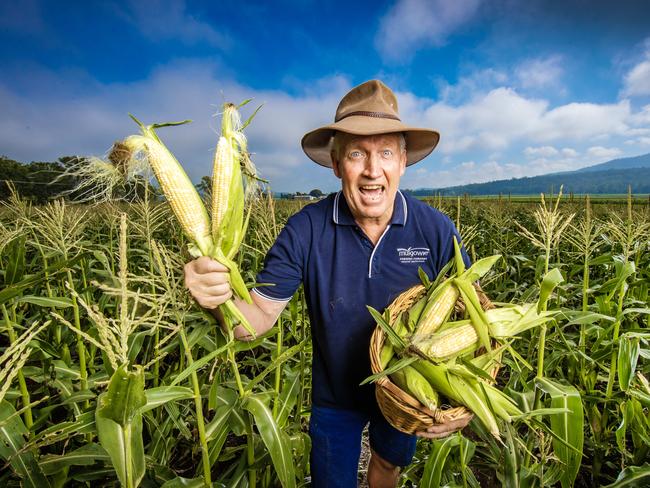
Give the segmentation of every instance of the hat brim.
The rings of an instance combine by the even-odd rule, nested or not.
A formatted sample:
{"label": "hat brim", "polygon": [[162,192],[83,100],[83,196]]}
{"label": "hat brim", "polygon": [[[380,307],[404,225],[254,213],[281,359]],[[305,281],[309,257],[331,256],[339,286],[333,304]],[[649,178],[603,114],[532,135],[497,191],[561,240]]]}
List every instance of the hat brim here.
{"label": "hat brim", "polygon": [[344,132],[350,134],[364,136],[392,133],[404,133],[406,141],[407,161],[407,166],[414,164],[423,159],[431,153],[439,142],[440,135],[436,130],[410,127],[396,120],[375,118],[354,115],[346,118],[336,123],[316,129],[304,135],[301,142],[302,147],[307,156],[315,162],[328,168],[332,168],[331,152],[332,137],[336,131]]}

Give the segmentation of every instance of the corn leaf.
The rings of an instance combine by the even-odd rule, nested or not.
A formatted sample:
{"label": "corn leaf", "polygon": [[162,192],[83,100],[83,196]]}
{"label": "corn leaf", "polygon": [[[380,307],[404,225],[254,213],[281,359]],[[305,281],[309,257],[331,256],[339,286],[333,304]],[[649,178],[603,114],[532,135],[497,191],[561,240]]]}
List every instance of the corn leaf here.
{"label": "corn leaf", "polygon": [[465,272],[465,263],[464,263],[460,247],[456,236],[453,236],[454,256],[454,260],[456,268],[456,275],[460,275]]}
{"label": "corn leaf", "polygon": [[431,450],[424,467],[424,471],[421,479],[420,486],[425,487],[437,487],[441,486],[442,476],[445,471],[445,465],[453,447],[459,446],[460,440],[460,434],[446,437],[447,438],[433,440],[431,443]]}
{"label": "corn leaf", "polygon": [[416,356],[408,356],[397,360],[398,361],[393,360],[391,366],[376,374],[374,374],[368,377],[361,382],[360,385],[364,385],[375,381],[383,377],[387,376],[396,372],[414,363],[420,359]]}
{"label": "corn leaf", "polygon": [[401,338],[390,325],[386,319],[377,310],[370,306],[366,306],[368,310],[376,322],[383,330],[391,344],[400,351],[404,349],[406,346],[405,342]]}
{"label": "corn leaf", "polygon": [[620,389],[627,392],[629,389],[633,380],[640,352],[640,337],[629,334],[623,334],[619,339],[619,351],[617,360],[618,364],[618,376]]}
{"label": "corn leaf", "polygon": [[282,484],[283,488],[292,488],[296,486],[295,479],[295,474],[294,461],[291,450],[290,441],[286,433],[282,431],[275,421],[271,412],[259,395],[255,394],[246,396],[242,406],[251,413],[255,419],[255,423],[265,445],[271,457],[276,472]]}
{"label": "corn leaf", "polygon": [[537,378],[536,385],[551,396],[551,407],[568,409],[567,413],[551,415],[551,428],[558,437],[575,449],[570,451],[565,444],[553,440],[553,449],[555,454],[565,467],[560,480],[563,488],[573,486],[576,477],[581,463],[584,438],[584,418],[582,400],[579,393],[575,387],[558,383],[545,378]]}
{"label": "corn leaf", "polygon": [[160,488],[201,488],[205,486],[203,478],[194,478],[190,479],[188,478],[184,478],[179,476],[175,478],[164,483]]}
{"label": "corn leaf", "polygon": [[195,361],[189,366],[177,375],[174,379],[171,384],[172,386],[176,385],[188,377],[194,372],[197,371],[209,363],[216,357],[220,355],[233,345],[233,342],[228,342],[223,346],[217,349]]}
{"label": "corn leaf", "polygon": [[0,457],[9,463],[14,471],[22,478],[22,486],[30,488],[44,488],[50,486],[49,482],[45,476],[37,463],[33,452],[25,448],[26,439],[29,435],[28,431],[19,415],[15,415],[15,410],[13,406],[6,401],[1,401],[0,406]]}
{"label": "corn leaf", "polygon": [[542,281],[540,289],[540,295],[537,309],[540,313],[546,310],[548,300],[552,292],[556,286],[564,280],[563,276],[558,268],[554,268],[545,275]]}
{"label": "corn leaf", "polygon": [[650,464],[645,463],[641,466],[630,466],[621,471],[615,482],[602,488],[616,488],[639,487],[648,486],[650,483]]}
{"label": "corn leaf", "polygon": [[475,288],[465,279],[460,278],[453,281],[457,285],[471,319],[479,339],[479,344],[485,348],[489,353],[492,348],[489,333],[489,322],[482,308]]}
{"label": "corn leaf", "polygon": [[134,488],[138,486],[145,473],[145,458],[142,434],[142,414],[140,410],[146,403],[146,397],[144,393],[144,373],[141,367],[136,367],[134,371],[127,371],[127,367],[123,365],[116,370],[111,379],[107,392],[99,396],[95,418],[99,440],[103,448],[108,452],[115,470],[122,485],[128,488]]}
{"label": "corn leaf", "polygon": [[45,475],[52,475],[70,466],[89,466],[99,462],[110,462],[110,458],[106,451],[98,444],[94,443],[90,443],[66,454],[62,455],[47,455],[42,457],[39,461],[39,465]]}
{"label": "corn leaf", "polygon": [[145,390],[144,392],[146,399],[146,405],[141,408],[139,412],[143,413],[152,410],[170,401],[176,401],[189,399],[193,398],[193,393],[190,388],[178,386],[162,386]]}

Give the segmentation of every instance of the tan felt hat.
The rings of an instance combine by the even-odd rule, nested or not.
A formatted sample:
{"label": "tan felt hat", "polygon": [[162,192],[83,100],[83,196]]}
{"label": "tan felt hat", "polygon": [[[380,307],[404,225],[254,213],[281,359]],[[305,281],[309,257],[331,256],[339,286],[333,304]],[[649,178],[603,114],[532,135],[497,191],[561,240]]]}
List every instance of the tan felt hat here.
{"label": "tan felt hat", "polygon": [[373,135],[403,132],[406,140],[407,165],[413,164],[421,160],[431,153],[439,141],[439,133],[435,130],[411,127],[402,123],[399,117],[397,100],[393,92],[385,84],[378,80],[370,80],[354,88],[344,96],[337,108],[334,123],[314,130],[305,134],[302,139],[301,144],[304,151],[310,159],[323,166],[332,168],[331,155],[332,140],[336,130],[355,135]]}

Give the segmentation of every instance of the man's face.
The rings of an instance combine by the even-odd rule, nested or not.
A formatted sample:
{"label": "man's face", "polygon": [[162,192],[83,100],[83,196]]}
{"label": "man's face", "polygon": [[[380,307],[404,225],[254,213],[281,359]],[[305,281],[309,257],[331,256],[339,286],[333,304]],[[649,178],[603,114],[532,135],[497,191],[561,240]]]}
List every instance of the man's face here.
{"label": "man's face", "polygon": [[406,152],[402,153],[400,149],[400,137],[396,134],[384,134],[375,136],[362,136],[348,139],[344,142],[344,146],[339,152],[340,156],[338,161],[334,157],[333,164],[334,173],[342,180],[342,190],[354,217],[360,223],[375,223],[384,224],[388,223],[392,215],[394,199],[399,185],[400,177],[404,174],[406,163]]}

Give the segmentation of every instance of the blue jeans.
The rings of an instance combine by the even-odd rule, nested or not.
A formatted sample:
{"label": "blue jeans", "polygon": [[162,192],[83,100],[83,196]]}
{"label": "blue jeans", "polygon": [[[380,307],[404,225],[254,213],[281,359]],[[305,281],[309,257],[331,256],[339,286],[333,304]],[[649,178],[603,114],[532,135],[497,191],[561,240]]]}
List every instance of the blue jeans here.
{"label": "blue jeans", "polygon": [[409,465],[415,452],[416,437],[401,432],[390,426],[381,413],[369,414],[357,411],[316,406],[312,406],[309,430],[312,443],[310,460],[311,466],[312,488],[357,488],[358,466],[361,448],[361,436],[365,425],[369,422],[369,439],[371,448],[380,456],[396,466],[404,466]]}

